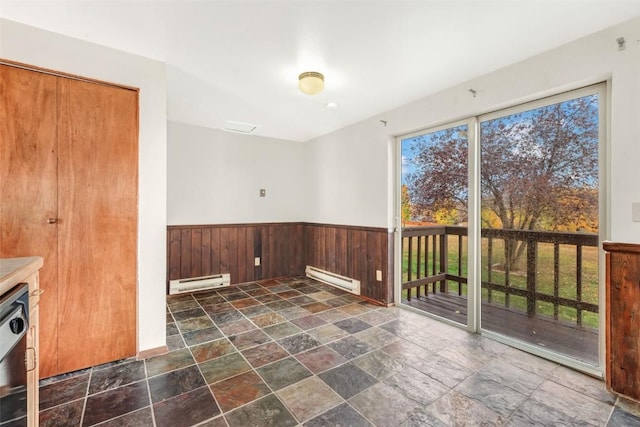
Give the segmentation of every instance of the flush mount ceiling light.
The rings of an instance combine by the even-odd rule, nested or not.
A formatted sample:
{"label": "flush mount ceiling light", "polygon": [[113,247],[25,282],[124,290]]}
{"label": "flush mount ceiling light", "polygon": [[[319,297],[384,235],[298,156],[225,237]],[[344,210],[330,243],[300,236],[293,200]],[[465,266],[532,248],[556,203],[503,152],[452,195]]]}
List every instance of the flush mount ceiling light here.
{"label": "flush mount ceiling light", "polygon": [[324,86],[324,77],[321,73],[317,72],[304,72],[299,75],[299,82],[298,86],[301,91],[306,94],[313,95],[319,94],[323,90]]}

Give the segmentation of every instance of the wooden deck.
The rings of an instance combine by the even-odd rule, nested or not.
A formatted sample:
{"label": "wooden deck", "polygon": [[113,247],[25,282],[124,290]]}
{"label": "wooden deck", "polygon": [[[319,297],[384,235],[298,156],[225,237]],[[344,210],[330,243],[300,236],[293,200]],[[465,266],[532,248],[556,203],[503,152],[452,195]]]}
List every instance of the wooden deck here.
{"label": "wooden deck", "polygon": [[[498,333],[566,355],[588,363],[598,364],[598,331],[591,328],[579,327],[544,317],[528,317],[526,313],[507,309],[503,306],[482,303],[482,329]],[[423,295],[418,298],[414,296],[408,302],[404,297],[401,303],[463,324],[467,323],[467,301],[466,297],[450,294],[430,294],[426,297]]]}

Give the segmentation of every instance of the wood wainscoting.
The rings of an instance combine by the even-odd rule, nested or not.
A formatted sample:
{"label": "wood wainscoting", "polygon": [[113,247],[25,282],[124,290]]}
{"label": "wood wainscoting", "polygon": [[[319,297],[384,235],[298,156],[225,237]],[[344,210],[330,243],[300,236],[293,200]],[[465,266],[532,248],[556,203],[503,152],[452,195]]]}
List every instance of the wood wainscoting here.
{"label": "wood wainscoting", "polygon": [[603,248],[606,252],[606,368],[605,376],[607,385],[610,390],[634,400],[640,401],[640,315],[640,249],[640,245],[627,243],[603,242]]}
{"label": "wood wainscoting", "polygon": [[[300,223],[266,223],[260,224],[191,225],[177,226],[168,226],[167,275],[167,284],[171,280],[226,273],[230,274],[232,284],[241,283],[264,279],[304,274],[303,251],[304,224]],[[254,260],[260,256],[260,265],[256,266]]]}
{"label": "wood wainscoting", "polygon": [[[305,223],[259,223],[254,224],[194,225],[168,226],[167,239],[167,288],[170,280],[226,273],[230,274],[232,284],[282,277],[304,275],[305,266],[310,265],[361,281],[361,295],[386,305],[393,302],[392,281],[390,277],[393,240],[389,232],[383,228],[377,228]],[[382,281],[376,281],[376,270],[382,271]],[[256,257],[260,258],[260,266],[255,265]]]}
{"label": "wood wainscoting", "polygon": [[[393,302],[393,295],[392,282],[389,278],[389,255],[393,253],[389,246],[393,244],[393,240],[389,232],[383,228],[358,227],[350,226],[319,224],[305,224],[305,264],[320,268],[340,275],[359,280],[361,284],[361,295],[386,305]],[[380,270],[382,274],[382,281],[376,281],[376,270]]]}

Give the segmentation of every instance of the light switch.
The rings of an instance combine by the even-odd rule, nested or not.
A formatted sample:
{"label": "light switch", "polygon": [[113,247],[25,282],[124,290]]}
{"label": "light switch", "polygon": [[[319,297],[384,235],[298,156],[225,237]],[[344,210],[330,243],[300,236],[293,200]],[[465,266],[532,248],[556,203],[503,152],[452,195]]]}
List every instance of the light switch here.
{"label": "light switch", "polygon": [[635,222],[640,222],[640,203],[632,203],[632,221]]}
{"label": "light switch", "polygon": [[376,280],[378,281],[382,281],[382,271],[380,270],[376,270]]}
{"label": "light switch", "polygon": [[254,265],[256,266],[260,266],[261,264],[261,258],[259,257],[255,257],[254,260]]}
{"label": "light switch", "polygon": [[266,197],[266,189],[260,189],[260,197]]}

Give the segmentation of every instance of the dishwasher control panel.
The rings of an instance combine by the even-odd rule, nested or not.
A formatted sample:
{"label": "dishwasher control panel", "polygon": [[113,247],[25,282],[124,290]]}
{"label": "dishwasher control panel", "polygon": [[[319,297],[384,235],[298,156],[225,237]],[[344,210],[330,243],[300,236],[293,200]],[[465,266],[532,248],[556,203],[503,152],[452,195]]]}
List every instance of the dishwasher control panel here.
{"label": "dishwasher control panel", "polygon": [[9,353],[13,350],[13,349],[26,333],[28,328],[28,284],[19,284],[0,297],[0,362]]}

